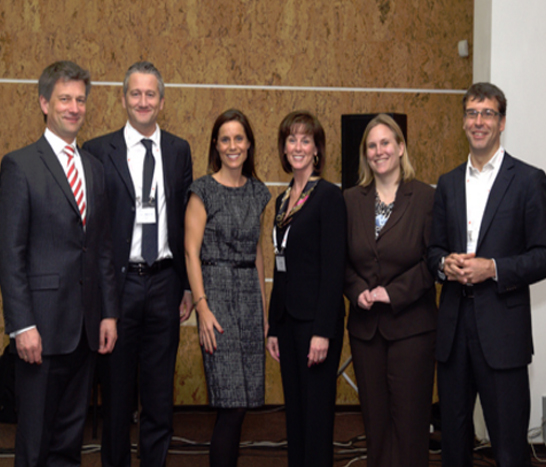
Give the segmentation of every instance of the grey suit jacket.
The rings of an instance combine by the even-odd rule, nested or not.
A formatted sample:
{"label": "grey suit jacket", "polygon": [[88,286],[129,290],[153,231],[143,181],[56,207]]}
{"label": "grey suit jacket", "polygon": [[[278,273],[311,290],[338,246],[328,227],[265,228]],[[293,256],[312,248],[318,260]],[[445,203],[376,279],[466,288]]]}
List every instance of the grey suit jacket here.
{"label": "grey suit jacket", "polygon": [[100,164],[84,151],[80,149],[87,188],[87,207],[86,226],[84,230],[75,200],[64,171],[46,139],[42,137],[35,143],[3,157],[0,172],[0,288],[2,292],[6,334],[35,325],[42,336],[43,355],[66,354],[74,350],[79,342],[84,322],[88,341],[92,350],[98,350],[100,319],[108,317],[117,317],[119,312],[115,284],[107,202],[103,171]]}
{"label": "grey suit jacket", "polygon": [[[484,212],[475,256],[496,259],[498,281],[491,279],[474,285],[476,321],[480,341],[487,363],[494,369],[506,369],[524,366],[530,363],[533,351],[529,285],[546,278],[546,177],[543,171],[529,165],[505,153],[504,160],[491,190]],[[466,207],[465,184],[466,167],[466,162],[440,178],[435,195],[432,232],[428,256],[429,268],[437,276],[440,258],[453,252],[462,253],[467,252]],[[438,361],[445,362],[449,358],[455,335],[462,292],[460,283],[453,281],[444,281],[441,293],[436,354]]]}

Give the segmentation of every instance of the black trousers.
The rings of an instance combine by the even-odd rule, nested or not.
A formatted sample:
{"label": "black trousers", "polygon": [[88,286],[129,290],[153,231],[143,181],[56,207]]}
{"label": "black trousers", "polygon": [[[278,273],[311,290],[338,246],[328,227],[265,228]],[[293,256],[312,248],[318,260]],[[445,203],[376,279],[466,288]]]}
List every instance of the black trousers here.
{"label": "black trousers", "polygon": [[141,407],[139,440],[140,444],[141,467],[160,467],[165,465],[167,453],[172,435],[173,389],[174,372],[179,340],[179,307],[182,294],[181,283],[173,267],[151,275],[127,274],[121,301],[121,316],[118,322],[118,338],[113,354],[100,358],[104,419],[101,454],[103,467],[127,467],[131,465],[130,423],[134,402],[133,397],[137,373]]}
{"label": "black trousers", "polygon": [[313,327],[313,321],[297,321],[286,314],[278,326],[278,337],[282,380],[285,400],[288,449],[288,463],[290,467],[331,467],[333,463],[333,435],[338,367],[341,353],[343,337],[343,320],[338,320],[335,338],[330,339],[327,357],[323,363],[308,368],[307,360]]}
{"label": "black trousers", "polygon": [[89,402],[96,353],[90,350],[83,330],[80,342],[74,352],[65,355],[43,356],[41,365],[26,363],[17,356],[15,370],[15,385],[18,415],[15,451],[15,467],[53,466],[58,467],[79,466],[81,462],[81,453],[83,433]]}
{"label": "black trousers", "polygon": [[448,361],[438,363],[438,378],[442,424],[442,466],[447,467],[472,467],[472,451],[474,439],[473,412],[477,393],[479,393],[497,467],[522,467],[531,465],[527,435],[530,413],[530,396],[528,372],[527,366],[513,369],[493,369],[487,364],[481,346],[476,324],[476,315],[481,310],[476,310],[472,299],[464,298],[461,303],[454,344]]}

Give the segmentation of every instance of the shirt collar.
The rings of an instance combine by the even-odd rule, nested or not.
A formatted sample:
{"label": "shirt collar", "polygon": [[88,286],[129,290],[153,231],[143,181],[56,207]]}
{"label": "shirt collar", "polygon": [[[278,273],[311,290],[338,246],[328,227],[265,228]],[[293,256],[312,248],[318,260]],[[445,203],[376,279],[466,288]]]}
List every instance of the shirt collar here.
{"label": "shirt collar", "polygon": [[141,144],[142,139],[147,139],[152,140],[153,143],[159,147],[160,145],[160,130],[157,124],[154,133],[148,137],[143,135],[131,125],[129,121],[127,121],[124,132],[126,141],[127,147],[134,147],[139,144]]}
{"label": "shirt collar", "polygon": [[[70,144],[69,144],[61,138],[55,134],[48,128],[46,127],[44,134],[44,136],[52,148],[55,154],[58,155],[62,153],[66,145],[70,145],[75,149],[76,147],[76,139]],[[75,153],[78,154],[79,153],[75,150]]]}
{"label": "shirt collar", "polygon": [[[505,151],[502,144],[494,155],[484,166],[482,172],[493,171],[498,170],[502,163]],[[472,165],[470,153],[468,157],[467,167],[467,171],[471,174],[476,174],[480,173],[480,171]]]}

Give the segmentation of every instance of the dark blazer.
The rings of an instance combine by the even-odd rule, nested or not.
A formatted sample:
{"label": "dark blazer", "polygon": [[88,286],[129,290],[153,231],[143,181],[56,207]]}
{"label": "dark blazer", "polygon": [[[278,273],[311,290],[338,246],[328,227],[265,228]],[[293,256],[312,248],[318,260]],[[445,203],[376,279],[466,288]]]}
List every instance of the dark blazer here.
{"label": "dark blazer", "polygon": [[[345,256],[346,209],[341,192],[338,187],[324,180],[320,180],[303,207],[292,220],[285,255],[287,272],[279,272],[275,266],[273,288],[271,296],[269,312],[270,336],[276,336],[276,325],[285,312],[297,320],[314,321],[314,335],[331,338],[335,337],[337,320],[344,316],[343,283]],[[276,199],[276,212],[278,212],[282,198],[282,194]]]}
{"label": "dark blazer", "polygon": [[[124,128],[117,131],[86,142],[83,147],[100,160],[104,167],[108,195],[111,208],[110,213],[113,233],[115,270],[120,295],[122,291],[127,272],[132,239],[135,215],[135,192],[127,162],[127,149],[124,136]],[[173,256],[174,266],[185,288],[189,290],[185,266],[184,239],[184,220],[187,191],[192,181],[192,164],[189,144],[185,140],[161,130],[161,145],[167,213],[168,244]]]}
{"label": "dark blazer", "polygon": [[[474,285],[474,305],[476,312],[476,323],[480,341],[486,361],[493,369],[506,369],[524,366],[531,362],[533,352],[529,285],[546,277],[546,177],[543,171],[528,165],[505,153],[502,165],[492,187],[482,220],[476,253],[477,257],[492,258],[496,261],[498,281],[492,279]],[[465,186],[466,162],[439,179],[435,197],[433,225],[428,256],[430,270],[436,275],[441,258],[453,252],[466,252],[467,246]],[[442,288],[438,326],[437,359],[445,363],[450,356],[457,324],[462,285],[454,281],[445,281]]]}
{"label": "dark blazer", "polygon": [[42,137],[36,143],[6,155],[2,160],[0,176],[0,285],[2,292],[6,334],[34,325],[36,325],[42,340],[43,355],[67,354],[75,350],[79,342],[84,321],[89,346],[93,351],[98,349],[101,318],[115,318],[119,314],[112,258],[112,246],[109,229],[108,207],[102,165],[83,150],[79,150],[84,168],[87,194],[86,228],[83,228],[78,208],[62,167],[46,139]]}
{"label": "dark blazer", "polygon": [[[371,340],[378,330],[385,339],[394,340],[434,330],[437,323],[434,280],[427,267],[426,254],[430,234],[434,189],[419,181],[413,180],[399,185],[393,209],[389,219],[376,240],[375,235],[375,182],[365,187],[356,186],[344,192],[348,215],[348,255],[345,282],[345,294],[350,302],[350,312],[348,320],[348,330],[350,334],[364,340]],[[390,298],[391,304],[375,303],[369,311],[360,308],[356,302],[363,290],[384,286]]]}

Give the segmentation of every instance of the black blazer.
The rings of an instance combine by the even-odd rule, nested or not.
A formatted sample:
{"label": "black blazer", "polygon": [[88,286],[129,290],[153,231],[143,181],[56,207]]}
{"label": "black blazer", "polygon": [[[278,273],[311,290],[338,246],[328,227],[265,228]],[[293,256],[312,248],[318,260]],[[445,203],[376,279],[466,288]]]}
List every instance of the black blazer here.
{"label": "black blazer", "polygon": [[[474,286],[474,301],[479,338],[487,362],[493,369],[506,369],[524,366],[531,362],[533,351],[529,285],[546,277],[546,177],[543,171],[526,164],[505,153],[502,165],[492,187],[484,213],[477,245],[476,257],[494,258],[497,267],[498,281],[491,279]],[[466,167],[466,162],[439,179],[435,197],[433,223],[428,259],[431,272],[437,276],[440,258],[454,252],[466,252],[467,244],[465,183]],[[456,330],[462,285],[454,281],[444,281],[442,289],[439,313],[437,353],[437,359],[443,363],[449,358]]]}
{"label": "black blazer", "polygon": [[[303,207],[292,220],[285,253],[287,272],[279,272],[275,266],[273,287],[271,295],[269,312],[270,336],[276,336],[276,327],[285,312],[299,320],[314,321],[313,335],[331,338],[336,337],[336,321],[344,316],[343,285],[345,262],[346,226],[346,212],[344,200],[339,188],[324,180],[320,180]],[[276,199],[276,212],[278,212],[283,194]]]}
{"label": "black blazer", "polygon": [[[100,160],[104,167],[108,197],[110,202],[111,227],[114,246],[114,262],[120,295],[126,278],[132,239],[135,215],[135,192],[127,162],[127,149],[124,136],[124,128],[117,131],[86,142],[83,147]],[[184,239],[184,220],[187,191],[192,181],[192,165],[190,149],[188,142],[162,130],[161,135],[161,145],[167,213],[168,244],[173,256],[174,266],[185,288],[189,290],[185,266]]]}
{"label": "black blazer", "polygon": [[[400,339],[434,330],[437,324],[436,292],[433,277],[427,268],[426,255],[430,234],[434,191],[432,187],[416,180],[400,184],[397,192],[393,210],[389,219],[376,240],[375,235],[375,182],[365,187],[356,186],[344,192],[348,215],[348,257],[346,269],[345,294],[351,303],[348,321],[348,330],[350,334],[364,340],[371,340],[378,330],[384,338],[391,340]],[[391,300],[391,304],[375,303],[369,311],[358,307],[358,296],[364,291],[378,286],[384,286]]]}
{"label": "black blazer", "polygon": [[114,275],[107,200],[102,165],[83,150],[79,150],[84,168],[87,196],[86,226],[84,230],[77,205],[63,169],[46,139],[42,137],[36,143],[6,155],[2,160],[0,176],[0,286],[2,293],[6,334],[35,325],[41,336],[43,355],[67,354],[74,351],[79,342],[84,321],[90,349],[98,350],[101,318],[116,318],[119,313]]}

